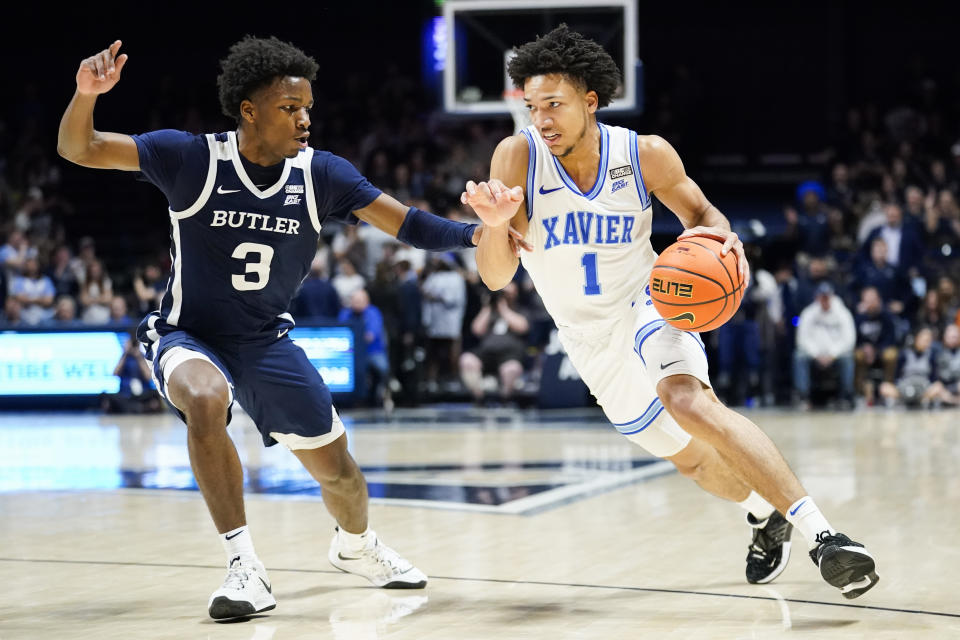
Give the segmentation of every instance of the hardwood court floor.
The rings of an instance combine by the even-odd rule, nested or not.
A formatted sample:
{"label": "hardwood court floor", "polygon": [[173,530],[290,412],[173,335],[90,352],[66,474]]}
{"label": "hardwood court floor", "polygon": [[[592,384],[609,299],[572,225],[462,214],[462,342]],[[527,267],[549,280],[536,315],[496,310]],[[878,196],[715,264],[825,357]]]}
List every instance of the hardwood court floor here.
{"label": "hardwood court floor", "polygon": [[259,555],[268,568],[278,602],[276,610],[243,623],[217,624],[206,618],[206,600],[224,577],[223,553],[201,498],[192,487],[183,427],[170,416],[103,417],[92,414],[0,414],[0,640],[62,638],[186,638],[251,640],[408,638],[412,639],[561,638],[960,638],[960,603],[955,586],[960,570],[960,412],[749,413],[773,437],[834,526],[865,543],[878,560],[879,586],[851,602],[820,580],[798,533],[790,566],[771,586],[748,585],[743,576],[748,533],[739,508],[711,497],[622,438],[595,413],[450,412],[425,410],[391,418],[345,412],[354,454],[367,473],[372,496],[371,521],[381,537],[432,577],[425,591],[388,592],[333,569],[324,559],[334,524],[291,454],[277,447],[265,451],[248,421],[240,417],[230,429],[248,472],[247,514]]}

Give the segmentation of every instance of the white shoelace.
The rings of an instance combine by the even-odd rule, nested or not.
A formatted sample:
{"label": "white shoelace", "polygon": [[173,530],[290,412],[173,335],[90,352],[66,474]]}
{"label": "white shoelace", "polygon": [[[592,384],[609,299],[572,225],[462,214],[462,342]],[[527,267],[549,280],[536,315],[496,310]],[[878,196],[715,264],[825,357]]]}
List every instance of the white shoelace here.
{"label": "white shoelace", "polygon": [[239,590],[243,590],[246,582],[250,579],[249,570],[238,560],[234,560],[230,564],[225,582],[224,581],[223,588]]}

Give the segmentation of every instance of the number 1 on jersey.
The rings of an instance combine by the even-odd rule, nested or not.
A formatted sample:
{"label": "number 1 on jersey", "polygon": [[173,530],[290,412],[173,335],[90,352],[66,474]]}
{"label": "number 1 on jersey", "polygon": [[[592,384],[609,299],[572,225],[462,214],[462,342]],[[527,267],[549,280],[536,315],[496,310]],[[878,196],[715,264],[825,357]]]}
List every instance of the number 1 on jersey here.
{"label": "number 1 on jersey", "polygon": [[585,279],[584,294],[589,296],[601,294],[601,287],[598,280],[597,253],[585,253],[582,258],[581,262],[585,271]]}

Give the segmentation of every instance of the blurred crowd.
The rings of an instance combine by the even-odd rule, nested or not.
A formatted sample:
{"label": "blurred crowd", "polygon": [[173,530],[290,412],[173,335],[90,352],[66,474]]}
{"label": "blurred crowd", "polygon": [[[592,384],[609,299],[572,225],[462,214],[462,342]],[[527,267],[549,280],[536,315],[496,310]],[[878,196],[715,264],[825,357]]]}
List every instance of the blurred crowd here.
{"label": "blurred crowd", "polygon": [[755,279],[735,320],[714,333],[711,340],[717,355],[715,380],[720,394],[732,402],[790,404],[803,408],[824,403],[841,408],[902,403],[911,406],[960,405],[960,295],[956,289],[960,270],[960,142],[946,143],[938,112],[900,108],[880,117],[874,107],[849,111],[846,134],[838,139],[822,176],[797,184],[795,200],[783,207],[783,220],[777,233],[760,236],[746,231]]}
{"label": "blurred crowd", "polygon": [[[808,179],[785,187],[792,196],[764,235],[734,210],[725,211],[746,241],[754,278],[739,312],[730,323],[706,337],[717,393],[733,404],[860,405],[904,403],[920,406],[960,403],[960,291],[960,143],[951,145],[942,110],[922,104],[882,111],[873,105],[852,109],[824,161],[808,167]],[[479,281],[472,249],[433,255],[402,245],[370,226],[326,225],[311,271],[291,309],[298,322],[353,322],[361,326],[366,345],[368,403],[414,404],[440,400],[471,400],[480,404],[530,402],[536,396],[544,353],[554,327],[523,269],[504,291],[491,293]],[[171,267],[163,245],[147,255],[131,255],[117,239],[92,235],[72,236],[67,229],[85,228],[74,219],[83,207],[62,185],[67,166],[52,151],[50,124],[29,91],[0,133],[0,327],[131,326],[160,303]],[[395,73],[373,96],[358,78],[336,102],[320,103],[314,116],[315,145],[348,158],[377,186],[403,202],[455,220],[476,221],[458,202],[465,181],[484,177],[493,147],[513,129],[508,120],[463,121],[447,119],[426,104],[415,83]],[[144,130],[171,125],[196,132],[228,129],[230,124],[170,100],[157,100]],[[683,124],[660,112],[645,115],[645,122]],[[117,190],[149,189],[115,178]],[[166,220],[160,209],[154,213],[160,226]],[[643,131],[643,122],[624,122]]]}

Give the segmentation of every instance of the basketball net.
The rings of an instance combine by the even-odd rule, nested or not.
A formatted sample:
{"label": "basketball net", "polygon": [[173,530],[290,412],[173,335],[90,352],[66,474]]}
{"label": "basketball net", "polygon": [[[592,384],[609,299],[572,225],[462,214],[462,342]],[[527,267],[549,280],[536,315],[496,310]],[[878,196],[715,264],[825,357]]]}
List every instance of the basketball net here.
{"label": "basketball net", "polygon": [[519,134],[521,130],[531,124],[530,115],[523,98],[523,91],[520,89],[510,89],[503,92],[503,99],[506,104],[513,119],[514,125],[514,135]]}

